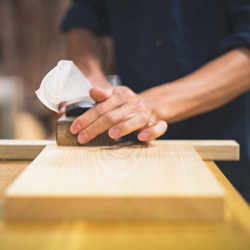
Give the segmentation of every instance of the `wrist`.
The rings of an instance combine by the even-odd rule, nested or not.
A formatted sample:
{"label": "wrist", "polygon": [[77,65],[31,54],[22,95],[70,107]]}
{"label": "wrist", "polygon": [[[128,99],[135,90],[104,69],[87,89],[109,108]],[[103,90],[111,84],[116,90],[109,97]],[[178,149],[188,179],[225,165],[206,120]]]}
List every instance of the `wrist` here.
{"label": "wrist", "polygon": [[166,117],[163,115],[162,110],[164,107],[162,102],[164,97],[162,95],[160,86],[156,86],[156,87],[151,88],[144,91],[139,94],[139,97],[147,108],[150,110],[150,114],[153,120],[155,121],[166,120]]}

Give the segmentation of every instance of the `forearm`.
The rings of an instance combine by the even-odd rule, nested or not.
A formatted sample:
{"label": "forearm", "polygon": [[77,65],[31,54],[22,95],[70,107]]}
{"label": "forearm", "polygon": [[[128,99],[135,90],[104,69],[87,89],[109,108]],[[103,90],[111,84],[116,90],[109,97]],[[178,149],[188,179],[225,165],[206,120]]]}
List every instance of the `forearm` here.
{"label": "forearm", "polygon": [[68,51],[67,51],[69,59],[74,61],[74,62],[83,73],[89,80],[93,86],[97,86],[100,87],[105,88],[109,86],[105,78],[103,71],[103,66],[105,50],[100,36],[89,30],[80,28],[76,28],[69,31],[67,35],[67,47]]}
{"label": "forearm", "polygon": [[164,120],[170,123],[175,122],[207,112],[220,107],[234,99],[238,96],[250,90],[250,51],[246,49],[235,49],[208,63],[196,71],[187,76],[173,82],[162,85],[148,90],[141,93],[140,96],[145,102],[152,106],[152,112],[155,116],[155,120]]}

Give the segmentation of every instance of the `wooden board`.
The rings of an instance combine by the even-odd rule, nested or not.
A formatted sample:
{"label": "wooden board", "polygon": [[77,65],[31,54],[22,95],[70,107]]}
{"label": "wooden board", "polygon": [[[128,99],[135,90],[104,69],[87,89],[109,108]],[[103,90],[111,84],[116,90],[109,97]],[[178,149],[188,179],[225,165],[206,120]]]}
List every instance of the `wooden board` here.
{"label": "wooden board", "polygon": [[[232,140],[157,140],[150,142],[156,145],[161,144],[183,144],[192,145],[203,160],[229,161],[235,161],[239,160],[239,144]],[[46,145],[54,145],[57,143],[52,140],[0,140],[0,160],[32,160],[43,150]]]}
{"label": "wooden board", "polygon": [[[117,249],[121,250],[134,249],[152,250],[159,249],[167,249],[176,250],[183,249],[187,250],[200,249],[224,249],[229,250],[242,249],[249,250],[250,242],[250,207],[225,177],[213,162],[206,162],[207,166],[225,190],[226,194],[226,211],[224,220],[217,222],[209,222],[205,221],[196,223],[196,221],[174,222],[147,223],[113,222],[105,223],[87,222],[83,220],[70,221],[64,220],[60,222],[47,222],[43,221],[30,223],[25,222],[8,222],[0,215],[0,249],[36,250],[53,249],[67,250],[72,249]],[[8,176],[8,186],[13,180],[15,175],[15,171],[19,172],[20,164],[24,167],[25,161],[14,162],[6,161],[8,162],[0,161],[0,177],[5,169],[12,165],[12,169]],[[0,211],[3,210],[0,199]],[[4,194],[0,192],[0,197]]]}
{"label": "wooden board", "polygon": [[7,140],[0,140],[0,160],[31,160],[35,159],[38,155],[44,148],[47,145],[54,145],[57,143],[53,140],[9,140],[5,139]]}
{"label": "wooden board", "polygon": [[220,161],[238,161],[240,158],[240,147],[238,143],[236,141],[232,140],[156,140],[151,142],[152,143],[157,145],[158,144],[183,144],[192,145],[198,153],[203,160]]}
{"label": "wooden board", "polygon": [[6,218],[10,220],[60,220],[64,219],[107,220],[222,220],[224,215],[224,192],[214,177],[191,145],[166,144],[164,145],[146,144],[139,145],[127,144],[105,147],[63,147],[52,145],[47,146],[42,152],[21,175],[7,190],[5,194],[6,200]]}

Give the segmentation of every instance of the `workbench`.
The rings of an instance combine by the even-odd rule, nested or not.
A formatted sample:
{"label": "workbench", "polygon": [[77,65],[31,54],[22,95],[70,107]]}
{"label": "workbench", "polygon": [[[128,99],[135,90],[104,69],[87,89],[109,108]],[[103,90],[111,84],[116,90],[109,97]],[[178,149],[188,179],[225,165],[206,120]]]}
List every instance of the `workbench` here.
{"label": "workbench", "polygon": [[20,146],[17,155],[13,153],[13,148],[10,147],[11,153],[5,157],[7,160],[0,159],[0,249],[26,249],[24,250],[33,249],[103,249],[250,249],[250,208],[247,203],[224,176],[213,161],[205,161],[205,163],[224,189],[226,193],[226,212],[224,221],[208,221],[162,222],[88,222],[80,220],[72,221],[50,222],[35,221],[31,222],[19,221],[6,222],[4,218],[4,206],[3,193],[6,188],[30,163],[42,149],[46,144],[55,143],[48,141],[39,141],[35,147],[33,141],[28,154],[24,155]]}

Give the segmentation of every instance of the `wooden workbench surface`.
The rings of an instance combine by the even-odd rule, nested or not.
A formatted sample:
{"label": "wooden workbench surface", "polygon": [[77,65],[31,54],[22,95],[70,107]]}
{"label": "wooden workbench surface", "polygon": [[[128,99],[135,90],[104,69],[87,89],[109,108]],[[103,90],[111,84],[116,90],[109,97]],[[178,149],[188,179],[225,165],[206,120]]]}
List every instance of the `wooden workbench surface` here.
{"label": "wooden workbench surface", "polygon": [[250,208],[248,205],[223,175],[215,164],[211,161],[205,162],[214,175],[225,189],[226,193],[226,213],[225,220],[220,222],[191,222],[137,223],[93,223],[81,221],[70,222],[66,221],[56,223],[32,222],[14,222],[8,223],[3,220],[3,190],[29,165],[30,161],[0,161],[0,249],[87,249],[250,249]]}

